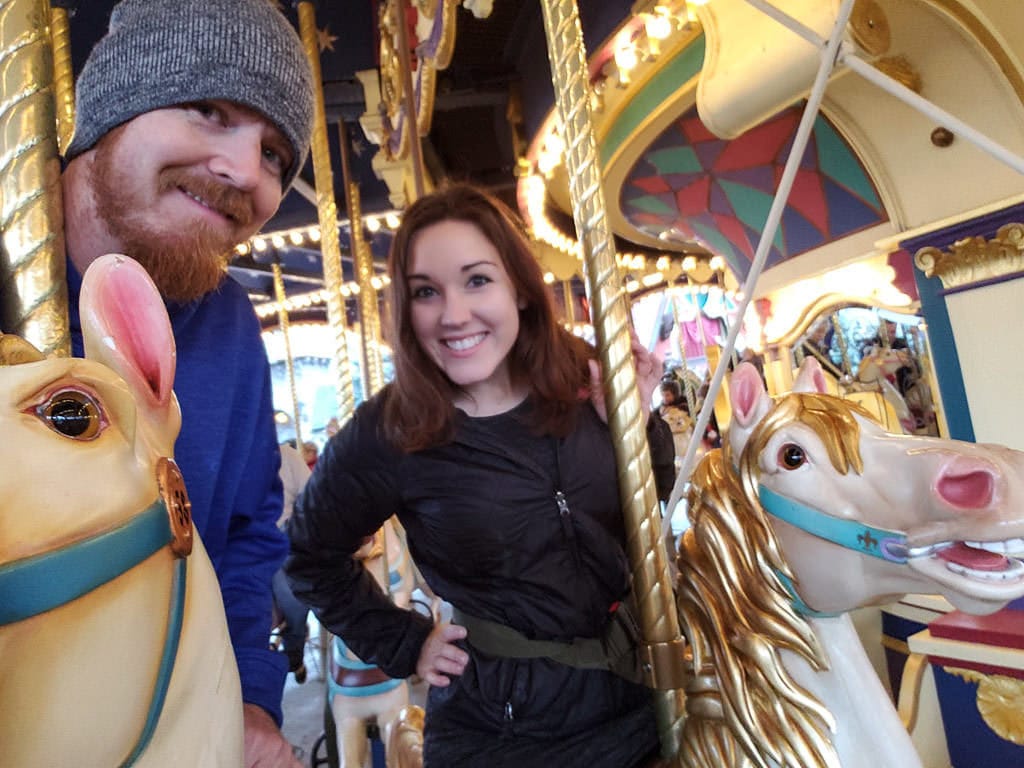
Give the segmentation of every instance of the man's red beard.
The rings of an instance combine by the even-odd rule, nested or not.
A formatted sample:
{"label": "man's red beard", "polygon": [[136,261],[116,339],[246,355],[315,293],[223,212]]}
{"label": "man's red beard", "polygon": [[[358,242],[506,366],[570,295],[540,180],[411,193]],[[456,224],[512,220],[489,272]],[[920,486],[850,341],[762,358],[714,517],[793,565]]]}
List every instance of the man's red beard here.
{"label": "man's red beard", "polygon": [[[146,212],[139,210],[138,204],[119,182],[120,175],[116,166],[115,147],[119,132],[117,128],[97,145],[92,171],[92,177],[97,213],[112,237],[119,241],[125,254],[139,262],[147,270],[164,299],[183,303],[197,299],[216,289],[224,277],[235,244],[221,229],[201,220],[180,231],[154,231],[146,222]],[[252,200],[249,194],[179,168],[167,168],[159,173],[157,194],[162,194],[177,188],[204,200],[211,208],[231,218],[240,231],[249,228],[254,216]]]}

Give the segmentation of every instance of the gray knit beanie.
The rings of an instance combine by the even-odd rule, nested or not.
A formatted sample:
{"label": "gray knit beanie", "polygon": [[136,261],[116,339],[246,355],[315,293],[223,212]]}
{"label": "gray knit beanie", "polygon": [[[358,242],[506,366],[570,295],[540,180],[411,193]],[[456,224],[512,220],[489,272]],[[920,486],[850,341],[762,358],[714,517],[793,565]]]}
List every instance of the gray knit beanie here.
{"label": "gray knit beanie", "polygon": [[314,109],[314,93],[310,66],[294,28],[268,0],[123,0],[112,12],[108,33],[94,46],[76,84],[76,131],[66,154],[68,161],[93,147],[110,130],[145,112],[189,102],[220,99],[247,106],[264,115],[282,131],[293,149],[294,161],[282,180],[286,190],[305,161],[309,149]]}

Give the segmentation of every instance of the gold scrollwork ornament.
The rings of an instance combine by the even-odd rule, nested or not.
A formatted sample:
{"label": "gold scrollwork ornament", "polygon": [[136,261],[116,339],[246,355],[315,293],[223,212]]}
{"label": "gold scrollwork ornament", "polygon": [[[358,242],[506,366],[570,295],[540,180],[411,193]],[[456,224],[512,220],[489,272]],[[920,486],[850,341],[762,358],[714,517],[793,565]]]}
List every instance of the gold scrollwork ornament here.
{"label": "gold scrollwork ornament", "polygon": [[1024,223],[1009,223],[1000,228],[993,239],[989,240],[979,236],[968,237],[954,243],[947,252],[931,246],[918,251],[915,256],[915,265],[929,277],[938,276],[946,289],[967,285],[1024,271]]}
{"label": "gold scrollwork ornament", "polygon": [[977,707],[984,721],[994,733],[1006,740],[1019,745],[1024,745],[1024,680],[1001,675],[985,674],[972,670],[957,668],[945,668],[947,672],[978,685],[976,700]]}

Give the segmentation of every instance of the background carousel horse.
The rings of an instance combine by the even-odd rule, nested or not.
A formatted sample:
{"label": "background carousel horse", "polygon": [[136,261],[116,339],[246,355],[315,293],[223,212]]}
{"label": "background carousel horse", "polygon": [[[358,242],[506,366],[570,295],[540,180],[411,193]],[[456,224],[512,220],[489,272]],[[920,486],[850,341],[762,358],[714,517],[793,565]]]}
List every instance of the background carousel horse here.
{"label": "background carousel horse", "polygon": [[887,603],[907,593],[939,592],[960,609],[987,614],[1024,594],[1024,564],[1006,554],[1023,548],[1024,454],[1007,448],[885,433],[854,404],[822,393],[825,381],[815,360],[802,365],[795,392],[772,402],[754,368],[738,365],[730,385],[733,416],[726,449],[709,454],[695,472],[689,506],[692,525],[681,541],[677,590],[680,617],[693,650],[694,679],[688,694],[683,763],[689,766],[767,766],[867,768],[920,766],[920,761],[845,612],[861,606]]}
{"label": "background carousel horse", "polygon": [[86,271],[82,292],[82,322],[87,359],[45,358],[20,338],[0,335],[0,499],[0,765],[21,768],[45,766],[239,766],[242,759],[242,713],[240,685],[215,573],[198,537],[193,537],[185,487],[171,458],[181,416],[172,390],[175,362],[173,336],[161,299],[141,266],[123,256],[104,256]]}
{"label": "background carousel horse", "polygon": [[[367,731],[367,726],[376,725],[388,752],[388,765],[400,768],[422,765],[422,709],[410,703],[409,681],[391,678],[376,666],[365,663],[349,650],[340,637],[334,637],[332,644],[327,690],[328,708],[336,738],[338,762],[341,768],[369,768],[371,760]],[[415,600],[413,591],[419,588],[413,563],[405,544],[404,535],[397,520],[390,519],[355,555],[400,608],[408,608]],[[433,601],[426,609],[437,617],[438,604]]]}
{"label": "background carousel horse", "polygon": [[917,365],[908,350],[893,349],[885,346],[875,346],[859,363],[857,377],[858,382],[880,385],[884,397],[893,404],[903,428],[907,434],[929,434],[935,419],[933,402],[928,386],[922,379]]}

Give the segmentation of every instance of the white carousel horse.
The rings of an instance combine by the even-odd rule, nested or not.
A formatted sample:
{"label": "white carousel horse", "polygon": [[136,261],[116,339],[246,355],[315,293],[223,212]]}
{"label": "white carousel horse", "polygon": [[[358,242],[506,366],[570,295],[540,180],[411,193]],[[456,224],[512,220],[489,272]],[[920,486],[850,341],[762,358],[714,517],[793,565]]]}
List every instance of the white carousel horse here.
{"label": "white carousel horse", "polygon": [[239,679],[215,573],[198,536],[194,537],[183,483],[171,458],[181,416],[172,389],[175,361],[171,329],[160,297],[141,266],[122,256],[104,256],[87,269],[82,290],[82,320],[87,359],[43,358],[32,346],[15,336],[0,336],[0,500],[0,766],[22,768],[49,766],[239,766],[242,759],[242,709]]}
{"label": "white carousel horse", "polygon": [[[359,659],[338,636],[333,638],[327,689],[328,702],[334,721],[340,768],[368,768],[371,761],[366,727],[372,723],[378,726],[382,742],[387,746],[389,767],[408,768],[422,764],[422,710],[410,704],[410,687],[408,681],[388,677],[382,670]],[[414,567],[398,523],[391,518],[355,555],[400,608],[409,608],[413,601],[413,593],[417,586]],[[436,604],[430,609],[436,617]]]}
{"label": "white carousel horse", "polygon": [[815,360],[802,365],[795,392],[772,402],[754,368],[738,365],[730,385],[733,418],[725,451],[709,454],[695,472],[690,503],[691,526],[680,545],[678,591],[680,618],[693,650],[694,679],[688,693],[684,748],[686,766],[765,766],[867,768],[921,766],[912,743],[871,666],[846,612],[861,606],[887,603],[906,593],[941,593],[961,610],[987,614],[1024,594],[1024,564],[1006,554],[1024,547],[1024,454],[1004,447],[886,433],[854,404],[822,393],[825,381]]}

